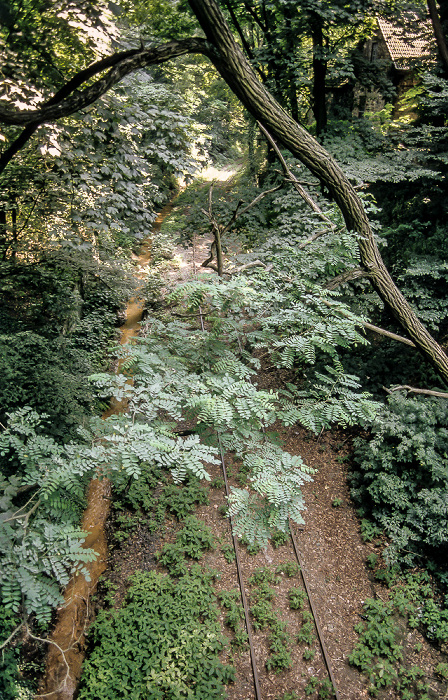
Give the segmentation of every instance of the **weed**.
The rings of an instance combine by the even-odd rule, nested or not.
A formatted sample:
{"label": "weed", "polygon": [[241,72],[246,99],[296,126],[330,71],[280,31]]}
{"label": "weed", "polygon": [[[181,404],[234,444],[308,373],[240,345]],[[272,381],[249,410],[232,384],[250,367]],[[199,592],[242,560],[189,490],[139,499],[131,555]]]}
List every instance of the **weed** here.
{"label": "weed", "polygon": [[218,513],[223,517],[228,517],[228,508],[227,504],[221,504],[218,509]]}
{"label": "weed", "polygon": [[235,552],[233,546],[229,544],[226,544],[221,547],[221,552],[223,555],[227,563],[232,563],[235,559],[236,557]]}
{"label": "weed", "polygon": [[269,600],[262,598],[249,608],[253,617],[253,626],[256,631],[267,628],[274,624],[277,618],[275,613]]}
{"label": "weed", "polygon": [[285,692],[283,696],[279,696],[274,700],[299,700],[297,693],[293,692]]}
{"label": "weed", "polygon": [[334,689],[332,684],[329,679],[324,679],[321,684],[318,693],[318,697],[322,700],[328,700],[334,697]]}
{"label": "weed", "polygon": [[186,516],[183,529],[177,535],[176,540],[183,548],[186,556],[195,559],[200,559],[204,551],[214,549],[215,545],[215,539],[210,528],[194,516]]}
{"label": "weed", "polygon": [[306,644],[310,646],[312,645],[315,639],[314,628],[314,624],[310,621],[304,623],[298,633],[297,638],[298,643],[302,643]]}
{"label": "weed", "polygon": [[276,574],[273,570],[268,567],[258,567],[249,579],[249,584],[252,586],[257,586],[261,584],[267,583],[271,583],[277,586],[280,581]]}
{"label": "weed", "polygon": [[167,568],[171,576],[176,577],[180,577],[186,575],[188,572],[188,568],[186,564],[182,547],[177,544],[166,544],[160,552],[156,553],[156,557],[161,564]]}
{"label": "weed", "polygon": [[200,484],[199,480],[195,480],[191,483],[179,486],[172,484],[165,487],[161,500],[167,511],[180,520],[186,518],[195,508],[199,504],[208,504],[208,496],[206,491]]}
{"label": "weed", "polygon": [[307,597],[305,590],[301,588],[291,588],[288,593],[289,599],[290,608],[293,610],[301,610]]}
{"label": "weed", "polygon": [[283,573],[289,578],[296,576],[300,573],[300,568],[297,562],[291,561],[279,565],[276,569],[276,573]]}
{"label": "weed", "polygon": [[274,530],[276,531],[272,534],[271,541],[272,544],[275,549],[281,546],[286,544],[289,540],[290,536],[288,532],[284,532],[280,530]]}
{"label": "weed", "polygon": [[304,689],[305,695],[308,696],[314,693],[314,692],[317,688],[319,684],[319,680],[317,677],[311,676],[308,680],[308,682]]}
{"label": "weed", "polygon": [[366,622],[358,625],[354,628],[360,635],[359,641],[349,658],[349,662],[368,676],[370,683],[369,693],[374,696],[382,689],[394,689],[403,700],[411,700],[415,698],[422,700],[428,699],[428,687],[424,679],[424,671],[417,667],[406,668],[400,663],[403,657],[403,649],[397,642],[399,630],[394,620],[396,613],[405,614],[410,610],[411,602],[404,594],[404,589],[399,588],[386,604],[382,601],[369,599],[365,602],[363,610]]}
{"label": "weed", "polygon": [[126,512],[118,512],[115,516],[115,522],[114,539],[119,543],[120,543],[128,539],[137,528],[142,519],[142,518],[137,515]]}
{"label": "weed", "polygon": [[373,570],[377,566],[378,560],[378,555],[373,553],[370,553],[366,559],[366,563],[369,568]]}
{"label": "weed", "polygon": [[257,555],[260,551],[261,547],[258,543],[254,542],[255,543],[250,543],[247,539],[243,537],[240,541],[240,544],[246,546],[246,550],[249,555],[253,555],[253,556]]}
{"label": "weed", "polygon": [[278,672],[290,668],[292,661],[289,649],[292,640],[286,629],[286,623],[281,620],[271,604],[276,593],[270,584],[278,584],[280,580],[278,576],[278,572],[266,567],[257,568],[249,580],[249,584],[253,587],[250,598],[255,601],[250,608],[253,619],[254,630],[269,628],[269,649],[270,653],[265,663],[267,670]]}
{"label": "weed", "polygon": [[231,643],[233,647],[244,647],[247,645],[248,639],[246,631],[242,622],[244,618],[244,612],[241,604],[240,603],[240,592],[237,588],[229,591],[222,591],[218,596],[221,603],[227,610],[227,613],[225,619],[225,624],[229,626],[234,632],[234,637]]}
{"label": "weed", "polygon": [[374,538],[378,537],[382,534],[382,530],[369,520],[365,518],[363,518],[360,525],[361,529],[361,533],[362,539],[366,542],[371,542]]}
{"label": "weed", "polygon": [[315,655],[315,650],[309,647],[304,650],[302,655],[304,660],[313,660]]}
{"label": "weed", "polygon": [[224,647],[224,638],[220,631],[217,608],[209,574],[204,574],[198,565],[194,565],[191,571],[176,583],[168,576],[155,572],[139,572],[133,576],[124,606],[120,610],[101,611],[89,631],[91,652],[84,666],[79,692],[79,700],[115,700],[125,693],[137,700],[165,697],[188,697],[194,700],[209,700],[224,696],[224,685],[234,679],[234,669],[223,665],[217,656]]}
{"label": "weed", "polygon": [[437,665],[435,669],[435,673],[442,679],[444,680],[448,680],[448,663],[447,663],[442,662]]}
{"label": "weed", "polygon": [[225,487],[225,482],[223,478],[221,477],[216,477],[216,478],[212,480],[210,484],[211,488],[217,489],[221,489]]}
{"label": "weed", "polygon": [[268,671],[274,670],[277,673],[287,669],[291,667],[292,661],[288,648],[291,641],[290,636],[286,630],[286,623],[276,619],[272,625],[271,634],[269,640],[269,647],[271,654],[266,661],[266,667]]}
{"label": "weed", "polygon": [[175,544],[166,544],[156,556],[161,564],[167,567],[170,574],[175,577],[184,576],[188,571],[185,560],[185,556],[198,560],[202,557],[204,551],[209,550],[214,548],[215,543],[213,535],[209,527],[193,516],[186,516],[183,529],[177,533]]}
{"label": "weed", "polygon": [[335,509],[336,508],[340,507],[343,503],[343,500],[340,498],[336,498],[332,501],[332,505]]}

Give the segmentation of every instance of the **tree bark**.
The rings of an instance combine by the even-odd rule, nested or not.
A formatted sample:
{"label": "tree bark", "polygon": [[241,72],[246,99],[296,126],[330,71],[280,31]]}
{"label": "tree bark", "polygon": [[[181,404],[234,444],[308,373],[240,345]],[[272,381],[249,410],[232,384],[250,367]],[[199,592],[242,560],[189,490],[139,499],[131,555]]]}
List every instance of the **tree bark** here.
{"label": "tree bark", "polygon": [[302,127],[287,114],[258,80],[250,65],[234,39],[215,0],[188,0],[210,43],[216,47],[216,53],[212,53],[210,57],[217,69],[251,114],[265,126],[273,136],[277,139],[317,177],[327,186],[342,212],[348,229],[359,233],[359,247],[362,265],[368,274],[374,288],[424,356],[435,368],[444,380],[448,383],[448,356],[420,321],[410,305],[394,283],[381,257],[362,203],[353,187],[340,168],[324,148]]}
{"label": "tree bark", "polygon": [[312,107],[316,122],[316,134],[319,135],[324,131],[327,125],[326,86],[327,61],[323,59],[324,42],[321,19],[316,13],[311,13],[311,24],[313,48],[313,78],[312,101]]}
{"label": "tree bark", "polygon": [[442,63],[445,75],[448,76],[448,49],[442,25],[435,0],[427,0],[427,4],[438,49],[440,59]]}

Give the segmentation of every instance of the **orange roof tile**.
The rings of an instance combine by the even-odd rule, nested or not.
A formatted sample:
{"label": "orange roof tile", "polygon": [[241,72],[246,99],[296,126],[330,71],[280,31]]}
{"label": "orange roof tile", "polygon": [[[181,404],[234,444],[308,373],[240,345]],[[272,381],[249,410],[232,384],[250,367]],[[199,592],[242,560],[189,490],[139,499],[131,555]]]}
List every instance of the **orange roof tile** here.
{"label": "orange roof tile", "polygon": [[431,39],[432,35],[430,25],[426,22],[421,22],[421,31],[416,33],[415,29],[407,30],[403,27],[382,18],[377,17],[378,24],[382,35],[385,41],[392,60],[397,69],[405,69],[410,67],[413,59],[429,58],[431,54]]}

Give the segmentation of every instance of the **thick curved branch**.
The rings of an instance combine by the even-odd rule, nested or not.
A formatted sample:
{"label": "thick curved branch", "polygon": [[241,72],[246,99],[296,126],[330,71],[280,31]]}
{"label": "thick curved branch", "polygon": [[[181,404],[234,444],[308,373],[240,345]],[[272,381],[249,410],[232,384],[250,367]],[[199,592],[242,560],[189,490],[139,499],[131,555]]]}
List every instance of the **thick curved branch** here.
{"label": "thick curved branch", "polygon": [[[152,64],[159,64],[179,56],[192,53],[200,53],[206,55],[212,53],[211,46],[202,38],[190,38],[177,41],[173,41],[154,47],[115,55],[102,60],[103,66],[88,75],[95,65],[75,76],[57,93],[63,97],[55,103],[56,95],[45,105],[35,110],[19,110],[0,106],[0,122],[13,125],[34,125],[56,120],[62,117],[68,116],[92,104],[128,74]],[[76,87],[97,72],[102,70],[109,65],[113,65],[107,74],[85,89],[75,93]]]}
{"label": "thick curved branch", "polygon": [[336,288],[341,285],[353,280],[365,277],[368,277],[367,273],[361,268],[355,268],[344,272],[334,277],[330,280],[324,285],[326,289],[332,290]]}
{"label": "thick curved branch", "polygon": [[[42,105],[41,109],[57,104],[66,98],[88,80],[95,75],[109,68],[118,64],[125,59],[133,57],[141,51],[141,48],[129,51],[117,53],[97,61],[75,75],[51,98]],[[31,138],[37,130],[41,122],[27,125],[21,133],[0,156],[0,174],[13,158],[24,146]]]}

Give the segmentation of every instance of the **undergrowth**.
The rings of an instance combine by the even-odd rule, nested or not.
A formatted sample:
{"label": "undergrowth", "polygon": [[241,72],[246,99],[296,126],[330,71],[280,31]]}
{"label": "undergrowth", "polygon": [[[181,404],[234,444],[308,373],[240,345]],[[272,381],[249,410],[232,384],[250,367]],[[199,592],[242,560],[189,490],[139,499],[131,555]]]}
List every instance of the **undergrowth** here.
{"label": "undergrowth", "polygon": [[170,576],[155,572],[138,572],[133,576],[123,607],[118,610],[102,610],[89,632],[90,653],[84,667],[78,700],[114,700],[118,697],[131,697],[135,700],[177,700],[181,698],[208,700],[222,698],[225,684],[233,680],[234,670],[220,662],[218,656],[224,646],[210,575],[195,565],[176,582]]}
{"label": "undergrowth", "polygon": [[[369,694],[374,697],[383,689],[393,689],[405,700],[428,700],[431,696],[425,669],[405,662],[407,651],[402,628],[417,629],[426,636],[428,640],[439,646],[448,644],[448,613],[434,580],[426,570],[403,572],[396,568],[377,569],[375,577],[389,586],[389,597],[387,601],[376,599],[369,599],[365,601],[363,609],[363,621],[354,628],[360,636],[357,644],[348,661],[369,678]],[[436,675],[440,663],[434,671]]]}

